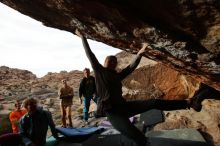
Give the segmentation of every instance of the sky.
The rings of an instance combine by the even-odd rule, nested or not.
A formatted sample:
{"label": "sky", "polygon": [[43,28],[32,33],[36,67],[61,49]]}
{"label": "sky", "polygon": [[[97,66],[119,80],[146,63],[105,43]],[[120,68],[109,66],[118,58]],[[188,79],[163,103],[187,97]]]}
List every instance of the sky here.
{"label": "sky", "polygon": [[[4,4],[0,3],[0,66],[7,66],[11,68],[15,68],[28,70],[37,75],[37,77],[41,77],[45,75],[49,72],[55,72],[77,70],[82,70],[86,67],[91,68],[90,64],[85,54],[80,38],[76,36],[71,33],[57,29],[47,27],[42,25],[42,23],[22,14],[15,10],[10,8]],[[121,51],[120,50],[104,44],[103,43],[89,40],[90,47],[95,54],[99,62],[103,64],[104,60],[107,55],[114,55]]]}

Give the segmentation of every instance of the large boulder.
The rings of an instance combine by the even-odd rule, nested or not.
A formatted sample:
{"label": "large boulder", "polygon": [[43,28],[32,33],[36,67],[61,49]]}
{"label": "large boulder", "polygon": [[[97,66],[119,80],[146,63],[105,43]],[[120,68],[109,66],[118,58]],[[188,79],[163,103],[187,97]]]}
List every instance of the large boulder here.
{"label": "large boulder", "polygon": [[[148,66],[142,67],[138,69],[123,82],[124,84],[124,89],[128,89],[128,95],[136,97],[143,99],[150,98],[161,98],[170,100],[190,98],[196,93],[194,92],[198,90],[200,83],[191,78],[187,76],[185,76],[174,70],[160,64],[159,64],[152,66]],[[134,93],[135,94],[130,94],[130,93]]]}
{"label": "large boulder", "polygon": [[[151,60],[144,59],[141,60],[140,64],[136,70],[123,81],[123,89],[124,95],[127,100],[158,98],[170,100],[175,99],[184,99],[191,98],[198,89],[199,89],[200,83],[189,76],[184,75],[159,63],[154,62]],[[220,117],[220,100],[206,100],[202,103],[203,105],[202,111],[198,113],[191,109],[172,111],[165,111],[165,122],[158,124],[155,128],[155,130],[169,129],[190,128],[196,129],[200,131],[208,142],[210,145],[220,146],[220,137],[219,133],[220,129],[219,127],[220,123],[219,121]],[[134,57],[134,55],[124,52],[117,54],[119,63],[118,70],[120,70],[128,65]]]}
{"label": "large boulder", "polygon": [[[184,75],[172,69],[167,67],[160,63],[155,63],[157,62],[144,58],[143,58],[140,63],[136,70],[123,81],[123,93],[126,98],[135,99],[140,99],[159,98],[171,100],[176,99],[182,99],[191,98],[199,88],[200,87],[200,83],[189,76]],[[124,52],[120,52],[122,53],[117,54],[118,62],[119,62],[118,69],[119,70],[126,67],[132,60],[135,56],[131,54]]]}

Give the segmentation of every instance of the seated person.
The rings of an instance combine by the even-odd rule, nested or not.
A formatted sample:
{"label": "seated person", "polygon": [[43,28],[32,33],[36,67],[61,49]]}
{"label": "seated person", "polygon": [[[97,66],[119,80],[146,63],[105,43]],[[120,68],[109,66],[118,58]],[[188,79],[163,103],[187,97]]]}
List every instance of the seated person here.
{"label": "seated person", "polygon": [[55,125],[53,121],[51,113],[42,109],[43,108],[38,108],[37,101],[37,100],[33,98],[29,98],[24,101],[24,106],[26,109],[28,113],[22,117],[21,121],[20,122],[20,133],[24,142],[25,146],[44,146],[46,142],[46,138],[48,129],[48,126],[50,126],[51,131],[54,137],[57,138],[58,138],[57,132],[55,128]]}
{"label": "seated person", "polygon": [[16,100],[15,105],[15,110],[10,113],[9,116],[10,121],[12,126],[13,133],[18,133],[19,131],[19,121],[23,115],[25,115],[27,113],[26,109],[22,109],[21,106],[21,102],[18,100]]}

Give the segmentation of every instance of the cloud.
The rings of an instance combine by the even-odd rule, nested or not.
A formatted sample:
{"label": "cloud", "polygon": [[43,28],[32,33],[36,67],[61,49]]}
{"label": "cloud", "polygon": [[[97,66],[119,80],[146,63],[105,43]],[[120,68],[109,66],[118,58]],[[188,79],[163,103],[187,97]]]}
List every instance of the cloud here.
{"label": "cloud", "polygon": [[[0,66],[3,65],[14,68],[26,69],[31,71],[39,77],[43,76],[49,72],[58,72],[64,70],[68,71],[75,70],[81,70],[85,67],[91,67],[89,62],[85,55],[81,41],[78,37],[68,32],[56,29],[43,26],[42,23],[37,21],[14,10],[0,3],[0,56]],[[93,41],[88,41],[93,51],[100,62],[103,63],[105,56],[116,54],[121,50]]]}

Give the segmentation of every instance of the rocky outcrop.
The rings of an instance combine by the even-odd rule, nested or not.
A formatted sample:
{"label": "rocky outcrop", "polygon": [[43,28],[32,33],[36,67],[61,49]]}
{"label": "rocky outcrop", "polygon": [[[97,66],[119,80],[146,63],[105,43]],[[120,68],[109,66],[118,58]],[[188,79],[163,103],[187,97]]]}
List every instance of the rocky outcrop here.
{"label": "rocky outcrop", "polygon": [[80,80],[83,76],[83,73],[80,71],[72,71],[70,72],[62,71],[59,73],[49,73],[45,76],[41,78],[37,78],[34,74],[26,70],[22,70],[9,68],[4,66],[3,66],[1,67],[0,68],[0,74],[1,80],[0,85],[0,96],[2,100],[6,98],[8,100],[19,98],[32,97],[40,98],[53,97],[57,97],[58,95],[58,90],[61,85],[61,81],[62,79],[66,79],[67,80],[69,85],[73,87],[76,95],[78,94],[78,89]]}
{"label": "rocky outcrop", "polygon": [[[127,100],[145,99],[154,98],[159,98],[169,100],[175,99],[177,100],[182,99],[191,98],[198,89],[200,85],[200,83],[189,76],[184,75],[159,63],[154,62],[150,60],[143,58],[141,62],[137,69],[123,81],[123,93]],[[219,119],[220,115],[220,100],[204,100],[202,111],[198,113],[191,109],[189,110],[165,111],[165,122],[158,124],[154,130],[187,128],[191,128],[199,130],[210,145],[220,146],[220,134],[219,136],[220,129],[219,125],[220,125]],[[128,53],[122,52],[117,55],[119,63],[118,71],[119,70],[127,66],[134,56],[134,55]]]}
{"label": "rocky outcrop", "polygon": [[191,128],[199,130],[204,137],[210,145],[216,146],[220,146],[220,134],[219,136],[220,128],[220,124],[219,120],[220,116],[219,109],[220,111],[220,101],[212,100],[205,100],[203,103],[203,108],[201,112],[195,112],[192,110],[182,110],[165,112],[165,122],[157,125],[154,130],[165,129],[172,129],[187,128]]}
{"label": "rocky outcrop", "polygon": [[36,74],[35,76],[32,72],[25,70],[18,69],[14,69],[4,66],[0,66],[0,80],[2,81],[6,80],[10,82],[19,80],[25,80],[25,81],[29,80],[36,79]]}
{"label": "rocky outcrop", "polygon": [[[160,98],[169,100],[182,99],[191,98],[199,88],[200,87],[200,83],[189,76],[186,76],[172,69],[167,67],[160,63],[155,63],[157,62],[144,58],[143,57],[139,65],[136,70],[123,81],[123,93],[125,97],[131,99],[131,100],[136,99]],[[119,70],[127,66],[135,56],[131,54],[124,52],[117,54],[118,61],[119,63],[118,70]]]}
{"label": "rocky outcrop", "polygon": [[145,54],[145,56],[181,72],[181,73],[189,75],[201,82],[203,82],[219,90],[220,90],[220,72],[219,67],[220,59],[219,55],[220,51],[220,2],[217,0],[206,0],[202,1],[196,0],[178,0],[174,1],[170,0],[141,0],[137,1],[127,0],[102,0],[104,1],[96,0],[89,1],[85,0],[43,0],[45,1],[35,0],[30,1],[26,0],[0,0],[3,3],[17,10],[22,13],[42,22],[44,25],[68,31],[73,33],[77,27],[87,38],[103,42],[110,45],[132,53],[136,53],[140,47],[141,43],[147,41],[153,46],[153,49],[149,49]]}
{"label": "rocky outcrop", "polygon": [[27,95],[24,95],[29,91],[30,87],[30,85],[29,81],[35,80],[37,79],[36,75],[35,75],[29,71],[26,70],[14,69],[4,66],[1,66],[0,69],[0,99],[2,96],[2,99],[6,97],[11,98],[12,96],[12,99],[14,95],[18,95],[18,96],[22,95],[22,97]]}

